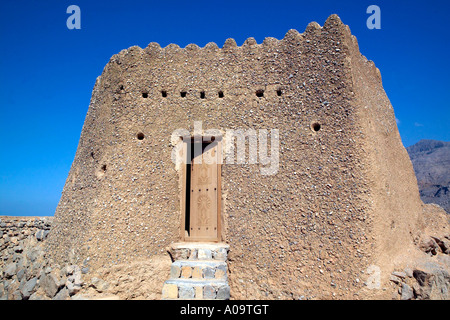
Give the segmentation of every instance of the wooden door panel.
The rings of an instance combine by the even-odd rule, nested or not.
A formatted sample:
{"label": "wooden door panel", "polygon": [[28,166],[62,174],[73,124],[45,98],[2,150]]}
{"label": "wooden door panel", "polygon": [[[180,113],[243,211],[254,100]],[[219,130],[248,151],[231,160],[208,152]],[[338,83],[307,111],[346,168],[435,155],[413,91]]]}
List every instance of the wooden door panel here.
{"label": "wooden door panel", "polygon": [[191,165],[191,169],[190,220],[190,238],[200,240],[216,240],[218,233],[217,227],[218,199],[218,191],[217,184],[218,180],[217,159],[217,143],[213,142],[209,144],[195,144],[193,146],[193,157]]}

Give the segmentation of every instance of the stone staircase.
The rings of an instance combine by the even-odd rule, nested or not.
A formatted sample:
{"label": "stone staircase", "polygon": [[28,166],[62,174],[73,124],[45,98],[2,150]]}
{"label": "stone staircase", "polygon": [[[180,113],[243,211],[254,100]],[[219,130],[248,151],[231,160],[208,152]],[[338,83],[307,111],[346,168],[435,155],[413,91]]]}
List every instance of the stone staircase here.
{"label": "stone staircase", "polygon": [[162,299],[166,300],[175,299],[181,300],[194,299],[205,299],[228,300],[230,297],[230,289],[228,284],[227,271],[227,257],[229,246],[223,243],[207,243],[185,242],[172,244],[168,250],[171,256],[173,262],[171,266],[170,279],[165,281],[162,291]]}

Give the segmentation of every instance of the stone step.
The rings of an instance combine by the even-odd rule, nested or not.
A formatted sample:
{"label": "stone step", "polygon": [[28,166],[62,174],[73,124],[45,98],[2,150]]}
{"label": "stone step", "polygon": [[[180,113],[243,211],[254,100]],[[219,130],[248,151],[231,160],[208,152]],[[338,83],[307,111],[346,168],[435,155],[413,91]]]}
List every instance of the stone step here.
{"label": "stone step", "polygon": [[226,280],[208,279],[209,280],[189,279],[172,279],[165,281],[162,292],[162,299],[166,300],[173,299],[205,299],[228,300],[230,297],[230,288]]}
{"label": "stone step", "polygon": [[230,288],[228,284],[227,269],[227,257],[229,249],[229,245],[222,243],[215,243],[183,242],[171,244],[168,249],[173,262],[171,267],[169,280],[165,281],[162,292],[162,299],[168,300],[175,299],[212,299],[223,300],[230,299]]}
{"label": "stone step", "polygon": [[170,279],[176,279],[180,278],[185,279],[227,279],[227,266],[226,262],[222,261],[212,260],[178,260],[172,263],[170,274]]}
{"label": "stone step", "polygon": [[211,243],[185,242],[180,243],[175,243],[171,245],[168,249],[171,255],[173,261],[180,260],[211,260],[226,261],[229,249],[229,245],[222,243]]}

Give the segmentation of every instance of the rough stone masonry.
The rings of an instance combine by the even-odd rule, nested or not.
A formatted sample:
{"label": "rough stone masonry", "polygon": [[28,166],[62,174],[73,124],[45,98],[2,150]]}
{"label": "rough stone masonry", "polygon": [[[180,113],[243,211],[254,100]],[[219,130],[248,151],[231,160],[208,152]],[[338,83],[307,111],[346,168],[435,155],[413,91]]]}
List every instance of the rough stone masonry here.
{"label": "rough stone masonry", "polygon": [[65,300],[79,292],[82,286],[81,271],[78,266],[69,266],[61,269],[51,262],[45,257],[43,244],[50,230],[53,217],[0,217],[0,300],[40,300],[44,299]]}
{"label": "rough stone masonry", "polygon": [[[81,265],[59,265],[46,256],[44,250],[44,245],[52,225],[53,217],[18,217],[0,216],[0,300],[49,300],[84,299],[117,298],[118,289],[102,279],[89,274],[89,269],[84,261]],[[120,279],[121,275],[118,271],[115,275]],[[129,297],[121,295],[125,299]],[[111,288],[112,292],[107,291]]]}
{"label": "rough stone masonry", "polygon": [[[391,294],[391,272],[405,267],[425,255],[418,247],[426,234],[441,237],[449,232],[449,223],[442,210],[422,204],[411,163],[400,139],[393,109],[383,89],[380,71],[360,53],[356,39],[336,15],[331,15],[322,26],[312,21],[302,34],[290,29],[283,39],[266,38],[260,45],[251,37],[239,47],[233,39],[227,39],[221,49],[213,42],[201,48],[194,44],[181,48],[173,43],[162,49],[157,43],[151,43],[144,49],[134,46],[113,56],[97,79],[75,157],[60,200],[46,245],[47,255],[59,263],[77,264],[87,260],[90,269],[158,259],[167,256],[166,248],[181,239],[183,229],[182,222],[180,172],[172,162],[171,153],[175,146],[170,136],[176,129],[183,128],[192,133],[194,121],[201,121],[204,129],[279,130],[279,167],[276,175],[260,175],[260,163],[224,164],[221,168],[220,240],[230,246],[228,261],[230,293],[232,299],[337,299],[383,297]],[[372,266],[378,266],[380,285],[370,289],[365,284]],[[155,265],[155,272],[165,272]]]}

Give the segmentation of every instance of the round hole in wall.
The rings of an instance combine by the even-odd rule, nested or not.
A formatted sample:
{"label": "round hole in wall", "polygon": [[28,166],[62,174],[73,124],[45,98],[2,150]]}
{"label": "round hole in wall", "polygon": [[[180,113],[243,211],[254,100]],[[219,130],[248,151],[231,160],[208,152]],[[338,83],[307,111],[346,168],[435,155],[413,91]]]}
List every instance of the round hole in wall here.
{"label": "round hole in wall", "polygon": [[182,91],[181,93],[180,91],[180,96],[184,98],[185,97],[186,97],[187,92],[186,91]]}
{"label": "round hole in wall", "polygon": [[107,167],[106,164],[103,164],[95,173],[97,178],[100,179],[102,179],[106,174]]}
{"label": "round hole in wall", "polygon": [[143,98],[148,98],[148,93],[147,92],[143,92],[142,95]]}
{"label": "round hole in wall", "polygon": [[264,95],[264,90],[260,89],[258,90],[256,90],[256,96],[259,97],[263,97]]}
{"label": "round hole in wall", "polygon": [[166,90],[162,90],[161,93],[163,98],[164,96],[164,98],[167,97],[167,91]]}
{"label": "round hole in wall", "polygon": [[224,96],[224,95],[223,91],[219,91],[218,94],[219,98],[223,98]]}
{"label": "round hole in wall", "polygon": [[137,139],[139,140],[143,140],[145,136],[144,135],[142,132],[139,132],[137,135]]}
{"label": "round hole in wall", "polygon": [[282,91],[283,90],[279,89],[277,91],[277,96],[281,96],[282,95]]}
{"label": "round hole in wall", "polygon": [[313,124],[312,122],[311,128],[314,132],[318,132],[321,128],[321,127],[320,123],[316,122],[314,122]]}

